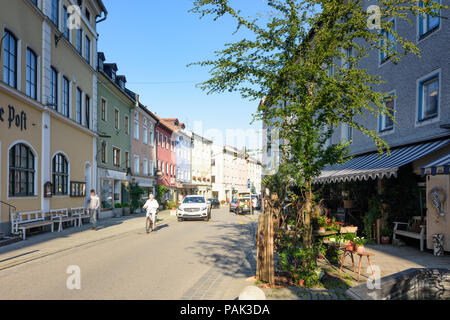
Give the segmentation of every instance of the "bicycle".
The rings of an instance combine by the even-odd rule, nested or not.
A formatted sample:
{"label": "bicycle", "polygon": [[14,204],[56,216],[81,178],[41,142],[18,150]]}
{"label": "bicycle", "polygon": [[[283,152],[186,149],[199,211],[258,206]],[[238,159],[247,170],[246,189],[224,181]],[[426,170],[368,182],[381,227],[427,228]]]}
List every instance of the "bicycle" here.
{"label": "bicycle", "polygon": [[153,223],[153,219],[152,221],[150,214],[147,218],[146,216],[146,232],[149,233],[155,229],[156,225],[156,216],[158,212],[158,210],[155,214],[155,223]]}

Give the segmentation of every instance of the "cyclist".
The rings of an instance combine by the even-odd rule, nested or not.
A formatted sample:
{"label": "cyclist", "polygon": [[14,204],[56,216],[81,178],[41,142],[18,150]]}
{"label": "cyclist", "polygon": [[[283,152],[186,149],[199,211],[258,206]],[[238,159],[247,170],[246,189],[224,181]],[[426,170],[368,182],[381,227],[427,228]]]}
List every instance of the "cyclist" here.
{"label": "cyclist", "polygon": [[149,198],[146,202],[143,207],[143,209],[146,209],[146,219],[151,219],[152,225],[152,231],[154,230],[156,222],[156,213],[159,206],[159,205],[156,199],[154,199],[154,195],[150,193]]}

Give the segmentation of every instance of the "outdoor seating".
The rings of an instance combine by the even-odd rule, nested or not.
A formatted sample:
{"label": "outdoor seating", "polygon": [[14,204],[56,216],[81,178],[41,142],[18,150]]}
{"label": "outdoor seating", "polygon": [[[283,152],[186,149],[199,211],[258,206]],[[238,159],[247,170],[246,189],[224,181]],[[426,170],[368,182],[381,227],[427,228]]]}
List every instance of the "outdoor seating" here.
{"label": "outdoor seating", "polygon": [[59,233],[63,230],[63,223],[67,222],[71,222],[74,227],[76,224],[77,217],[69,216],[69,213],[67,208],[63,209],[54,209],[49,211],[50,219],[54,221],[59,223],[58,230]]}
{"label": "outdoor seating", "polygon": [[[418,216],[413,216],[410,223],[400,222],[394,222],[393,240],[397,240],[398,235],[421,240],[420,241],[420,251],[424,251],[424,243],[426,239],[426,227],[425,223],[426,222],[422,223],[422,217]],[[406,230],[401,230],[397,228],[400,226],[406,226]],[[423,220],[426,221],[426,219],[424,216]]]}
{"label": "outdoor seating", "polygon": [[26,230],[39,227],[50,226],[53,233],[54,229],[54,220],[46,220],[46,215],[41,211],[34,211],[30,212],[23,212],[11,213],[12,233],[14,234],[18,234],[21,232],[23,240],[27,239],[26,238]]}
{"label": "outdoor seating", "polygon": [[361,270],[362,260],[364,256],[368,258],[367,259],[371,268],[372,274],[375,281],[375,273],[371,262],[370,257],[376,255],[373,253],[365,252],[359,253],[355,250],[349,250],[345,249],[343,255],[341,259],[341,266],[339,272],[339,274],[342,270],[345,258],[348,254],[351,257],[353,269],[353,272],[355,272],[355,269],[354,258],[353,254],[359,255],[358,279],[358,281],[360,280],[360,276]]}
{"label": "outdoor seating", "polygon": [[77,218],[78,222],[78,227],[81,227],[82,225],[83,219],[89,219],[90,217],[90,215],[86,213],[86,212],[85,208],[81,207],[77,208],[72,208],[70,209],[72,216],[73,217]]}

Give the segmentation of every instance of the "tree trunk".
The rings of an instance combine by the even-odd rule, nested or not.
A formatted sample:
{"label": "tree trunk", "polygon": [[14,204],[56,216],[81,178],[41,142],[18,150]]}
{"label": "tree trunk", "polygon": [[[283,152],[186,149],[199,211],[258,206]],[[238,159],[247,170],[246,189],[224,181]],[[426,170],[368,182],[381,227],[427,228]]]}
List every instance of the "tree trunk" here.
{"label": "tree trunk", "polygon": [[305,248],[312,248],[312,235],[311,216],[313,204],[312,188],[310,180],[306,180],[305,182],[305,186],[306,192],[305,191],[306,198],[304,216],[304,228],[305,228],[304,232],[303,243]]}

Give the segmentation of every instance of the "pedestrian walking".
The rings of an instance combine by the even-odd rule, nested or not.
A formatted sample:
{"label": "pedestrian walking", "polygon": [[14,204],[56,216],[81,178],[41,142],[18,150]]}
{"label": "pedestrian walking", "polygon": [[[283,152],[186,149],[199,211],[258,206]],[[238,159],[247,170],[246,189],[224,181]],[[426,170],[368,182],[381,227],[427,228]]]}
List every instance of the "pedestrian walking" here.
{"label": "pedestrian walking", "polygon": [[100,204],[100,202],[99,198],[96,194],[94,188],[93,190],[92,188],[90,197],[88,199],[88,206],[87,204],[88,213],[90,216],[90,222],[92,225],[92,230],[97,230],[97,212],[99,208]]}

